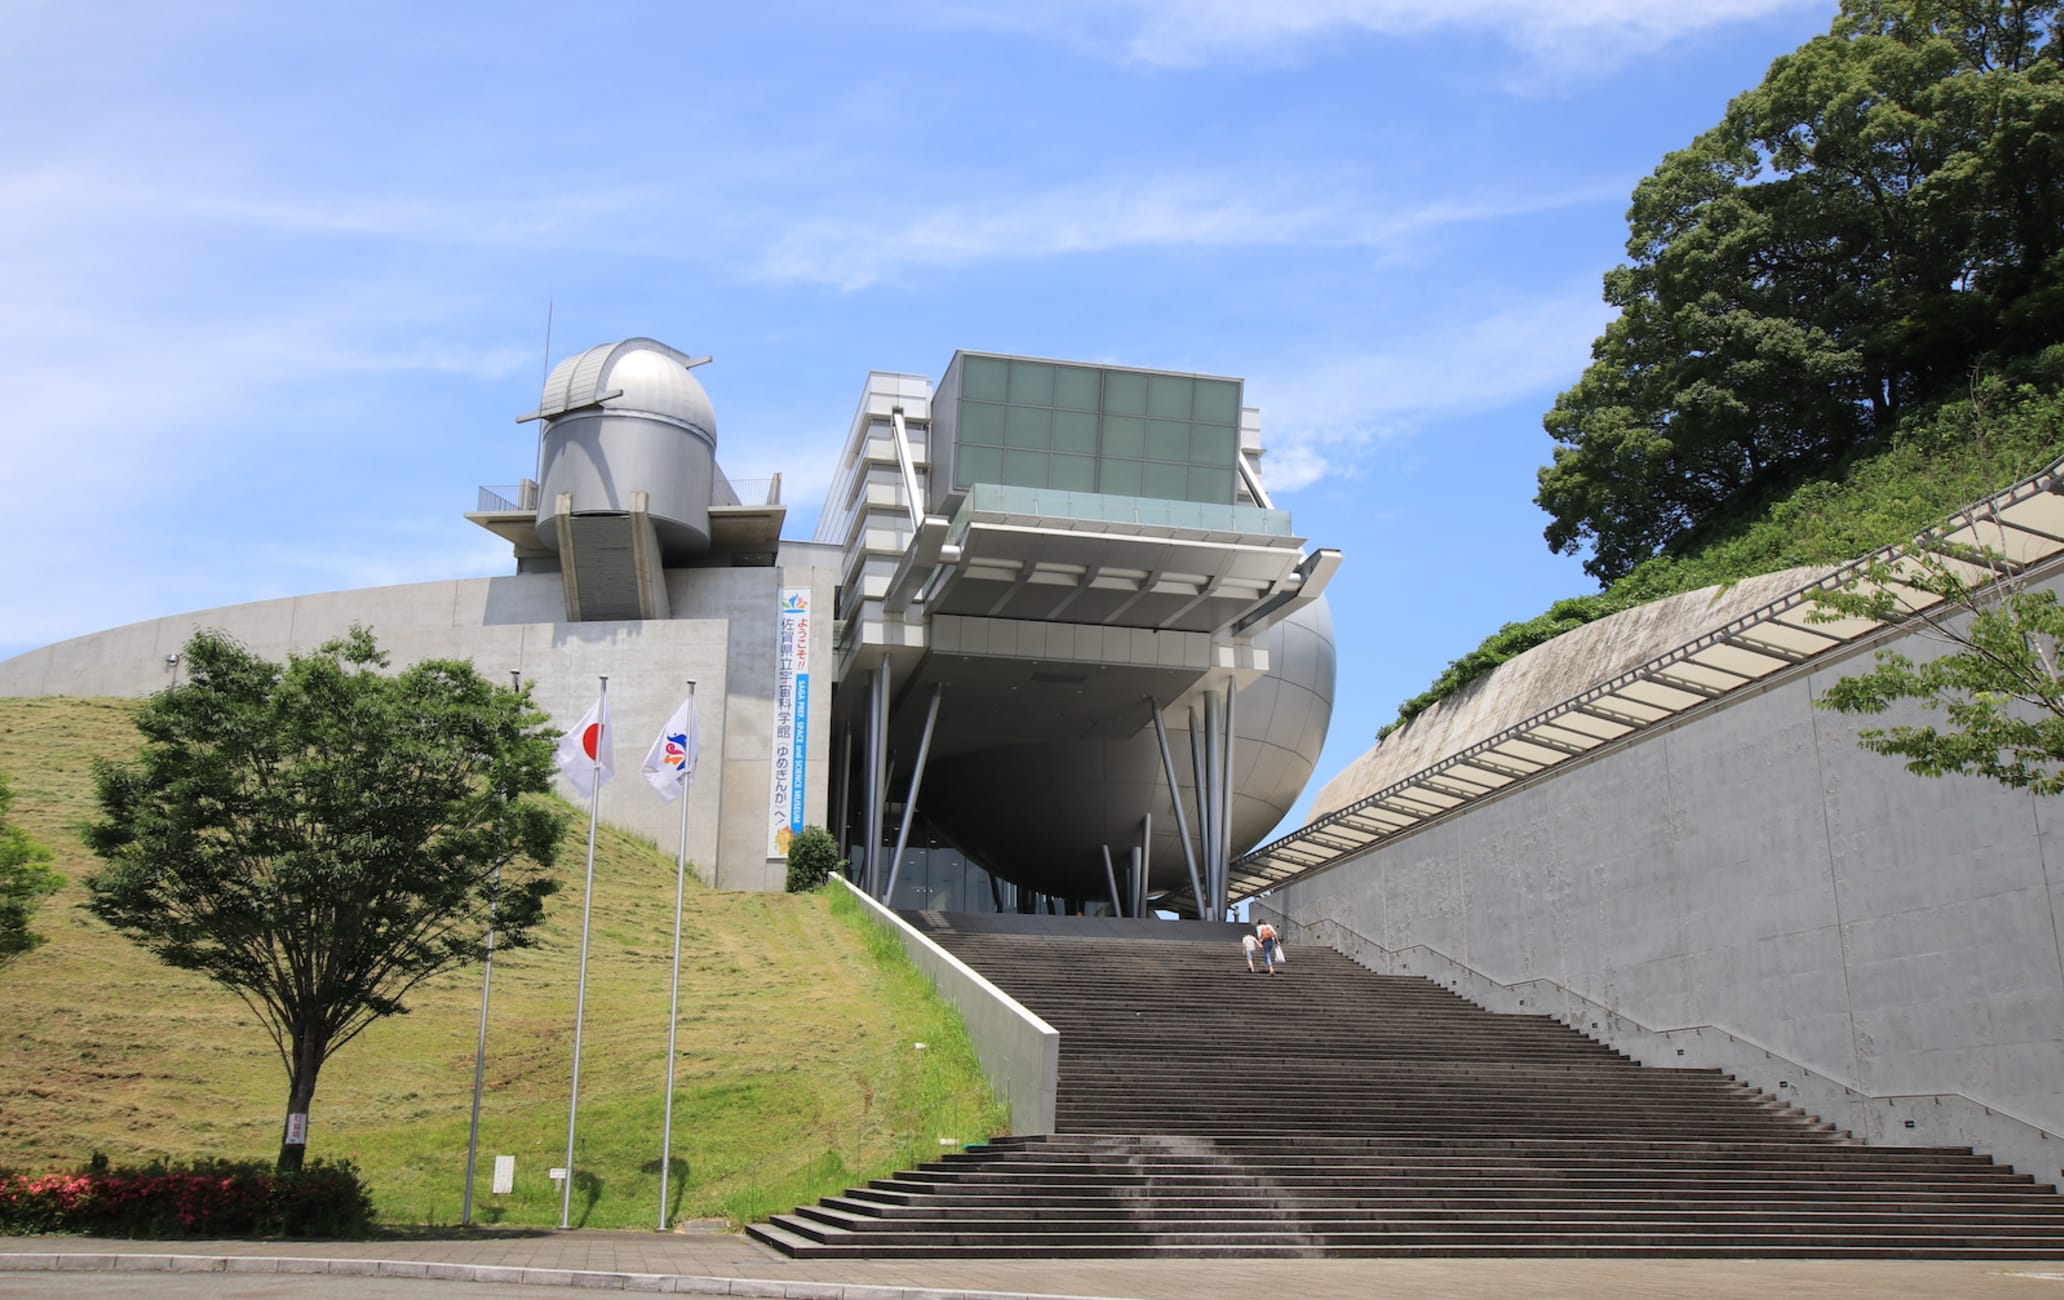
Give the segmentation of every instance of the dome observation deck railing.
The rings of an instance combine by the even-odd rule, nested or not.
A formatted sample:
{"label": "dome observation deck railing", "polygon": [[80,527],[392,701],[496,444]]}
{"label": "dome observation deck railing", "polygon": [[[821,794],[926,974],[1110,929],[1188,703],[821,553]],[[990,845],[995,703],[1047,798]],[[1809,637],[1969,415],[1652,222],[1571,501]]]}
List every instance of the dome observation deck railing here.
{"label": "dome observation deck railing", "polygon": [[525,479],[515,484],[483,485],[479,487],[476,512],[484,514],[534,512],[537,507],[538,484],[534,481]]}

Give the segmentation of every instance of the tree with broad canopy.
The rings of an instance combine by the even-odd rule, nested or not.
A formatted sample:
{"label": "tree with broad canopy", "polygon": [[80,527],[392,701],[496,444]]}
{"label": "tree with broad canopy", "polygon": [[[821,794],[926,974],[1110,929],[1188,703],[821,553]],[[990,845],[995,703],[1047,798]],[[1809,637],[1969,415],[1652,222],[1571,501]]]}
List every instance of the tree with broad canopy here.
{"label": "tree with broad canopy", "polygon": [[201,972],[237,993],[268,1029],[288,1076],[288,1105],[278,1167],[300,1169],[306,1149],[306,1119],[322,1064],[374,1021],[407,1011],[403,998],[427,977],[483,957],[490,922],[499,948],[527,946],[542,916],[566,819],[547,803],[525,797],[549,789],[555,734],[524,690],[491,684],[465,661],[427,660],[392,675],[370,631],[355,625],[347,635],[280,665],[261,658],[219,632],[197,632],[182,654],[190,679],[151,696],[137,716],[144,743],[133,761],[96,764],[97,820],[85,838],[106,865],[88,881],[91,911],[171,966]]}
{"label": "tree with broad canopy", "polygon": [[1978,364],[1997,371],[2064,338],[2064,57],[2059,0],[1845,0],[1830,32],[1775,61],[1760,86],[1732,100],[1721,123],[1666,158],[1634,191],[1627,262],[1605,276],[1605,299],[1621,312],[1592,347],[1593,362],[1543,419],[1558,445],[1540,476],[1536,501],[1551,517],[1545,540],[1559,554],[1590,550],[1586,571],[1608,583],[1673,542],[1754,510],[1763,497],[1826,471],[1858,444],[1890,433],[1902,412],[1955,391]]}

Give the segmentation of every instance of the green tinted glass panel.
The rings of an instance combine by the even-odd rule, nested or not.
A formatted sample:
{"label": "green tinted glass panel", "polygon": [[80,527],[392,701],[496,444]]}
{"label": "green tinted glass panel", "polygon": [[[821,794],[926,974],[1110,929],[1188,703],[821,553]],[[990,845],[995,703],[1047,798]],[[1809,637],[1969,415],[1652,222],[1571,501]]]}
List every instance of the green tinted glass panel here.
{"label": "green tinted glass panel", "polygon": [[1233,472],[1228,469],[1193,466],[1188,471],[1188,499],[1192,501],[1231,504],[1234,498],[1233,487]]}
{"label": "green tinted glass panel", "polygon": [[1103,419],[1102,451],[1104,455],[1136,458],[1145,456],[1146,436],[1146,421],[1135,417],[1106,415]]}
{"label": "green tinted glass panel", "polygon": [[1138,415],[1146,413],[1147,397],[1147,376],[1119,371],[1106,371],[1104,377],[1103,410],[1108,413]]}
{"label": "green tinted glass panel", "polygon": [[1152,421],[1148,423],[1147,442],[1147,454],[1150,459],[1177,462],[1188,462],[1190,449],[1190,430],[1188,424],[1171,421]]}
{"label": "green tinted glass panel", "polygon": [[1231,466],[1234,462],[1236,431],[1230,426],[1196,425],[1191,427],[1189,459],[1193,464],[1220,466]]}
{"label": "green tinted glass panel", "polygon": [[1055,412],[1053,418],[1053,446],[1055,450],[1091,454],[1096,450],[1097,417],[1091,413],[1062,410]]}
{"label": "green tinted glass panel", "polygon": [[1101,465],[1100,492],[1111,495],[1135,496],[1140,493],[1142,465],[1136,461],[1105,459]]}
{"label": "green tinted glass panel", "polygon": [[1009,363],[994,358],[965,357],[963,361],[962,380],[962,397],[982,400],[1003,401],[1007,398]]}
{"label": "green tinted glass panel", "polygon": [[1191,414],[1191,381],[1185,378],[1156,375],[1149,378],[1148,414],[1163,418],[1187,420]]}
{"label": "green tinted glass panel", "polygon": [[1003,441],[1006,407],[976,402],[962,402],[957,433],[958,441],[1000,446]]}
{"label": "green tinted glass panel", "polygon": [[1050,483],[1053,488],[1074,491],[1092,492],[1096,490],[1096,460],[1089,456],[1056,455],[1051,458]]}
{"label": "green tinted glass panel", "polygon": [[1052,416],[1046,409],[1014,406],[1007,408],[1005,439],[1007,446],[1044,449],[1050,445]]}
{"label": "green tinted glass panel", "polygon": [[1218,424],[1238,425],[1239,388],[1238,384],[1211,380],[1196,380],[1194,384],[1194,419]]}
{"label": "green tinted glass panel", "polygon": [[961,443],[956,452],[956,480],[959,487],[968,487],[978,483],[995,483],[1003,480],[1003,452],[999,449]]}
{"label": "green tinted glass panel", "polygon": [[1143,470],[1140,494],[1149,497],[1181,500],[1187,498],[1187,466],[1170,465],[1148,462]]}
{"label": "green tinted glass panel", "polygon": [[1008,484],[1027,487],[1042,488],[1048,486],[1048,455],[1042,452],[1011,450],[1005,453],[1003,481]]}
{"label": "green tinted glass panel", "polygon": [[1100,394],[1099,371],[1080,367],[1058,367],[1055,373],[1054,405],[1075,410],[1094,411],[1098,409]]}
{"label": "green tinted glass panel", "polygon": [[1025,362],[1012,362],[1010,366],[1009,397],[1010,402],[1045,406],[1053,404],[1054,367],[1048,364]]}

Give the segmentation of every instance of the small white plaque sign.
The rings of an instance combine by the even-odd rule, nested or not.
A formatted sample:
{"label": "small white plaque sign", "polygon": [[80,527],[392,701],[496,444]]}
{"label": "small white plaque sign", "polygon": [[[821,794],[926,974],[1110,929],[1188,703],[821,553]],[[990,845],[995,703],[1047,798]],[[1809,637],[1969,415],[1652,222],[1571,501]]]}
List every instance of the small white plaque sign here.
{"label": "small white plaque sign", "polygon": [[290,1113],[287,1118],[285,1145],[305,1145],[307,1140],[307,1122],[308,1118],[306,1113]]}
{"label": "small white plaque sign", "polygon": [[516,1158],[512,1155],[499,1155],[495,1157],[492,1185],[492,1193],[497,1194],[508,1194],[512,1192]]}

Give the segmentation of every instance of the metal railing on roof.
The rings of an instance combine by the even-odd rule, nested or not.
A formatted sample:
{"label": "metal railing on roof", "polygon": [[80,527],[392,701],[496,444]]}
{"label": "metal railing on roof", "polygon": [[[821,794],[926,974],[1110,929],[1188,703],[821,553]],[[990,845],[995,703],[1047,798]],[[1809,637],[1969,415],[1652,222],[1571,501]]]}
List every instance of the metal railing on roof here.
{"label": "metal railing on roof", "polygon": [[[1386,786],[1236,859],[1231,868],[1230,897],[1242,899],[1360,854],[1390,838],[1425,826],[1569,761],[1616,745],[1686,713],[1751,689],[1772,676],[1830,657],[1884,629],[1888,623],[1862,617],[1815,618],[1818,596],[1854,585],[1880,565],[1899,571],[1916,550],[1929,549],[1976,585],[2019,576],[2064,554],[2064,463],[2060,462],[1957,514],[1910,542],[1885,547]],[[1900,601],[1903,620],[1939,604],[1940,596],[1894,581],[1884,583]],[[1988,569],[1953,558],[1958,550],[1991,556]]]}
{"label": "metal railing on roof", "polygon": [[481,485],[478,490],[476,513],[515,513],[536,511],[538,486],[535,481],[526,479],[514,484]]}
{"label": "metal railing on roof", "polygon": [[976,515],[1018,517],[1029,523],[1063,521],[1115,531],[1167,530],[1217,536],[1294,540],[1289,510],[1209,502],[1199,502],[986,483],[979,483],[970,488],[948,531],[949,541],[960,538]]}

